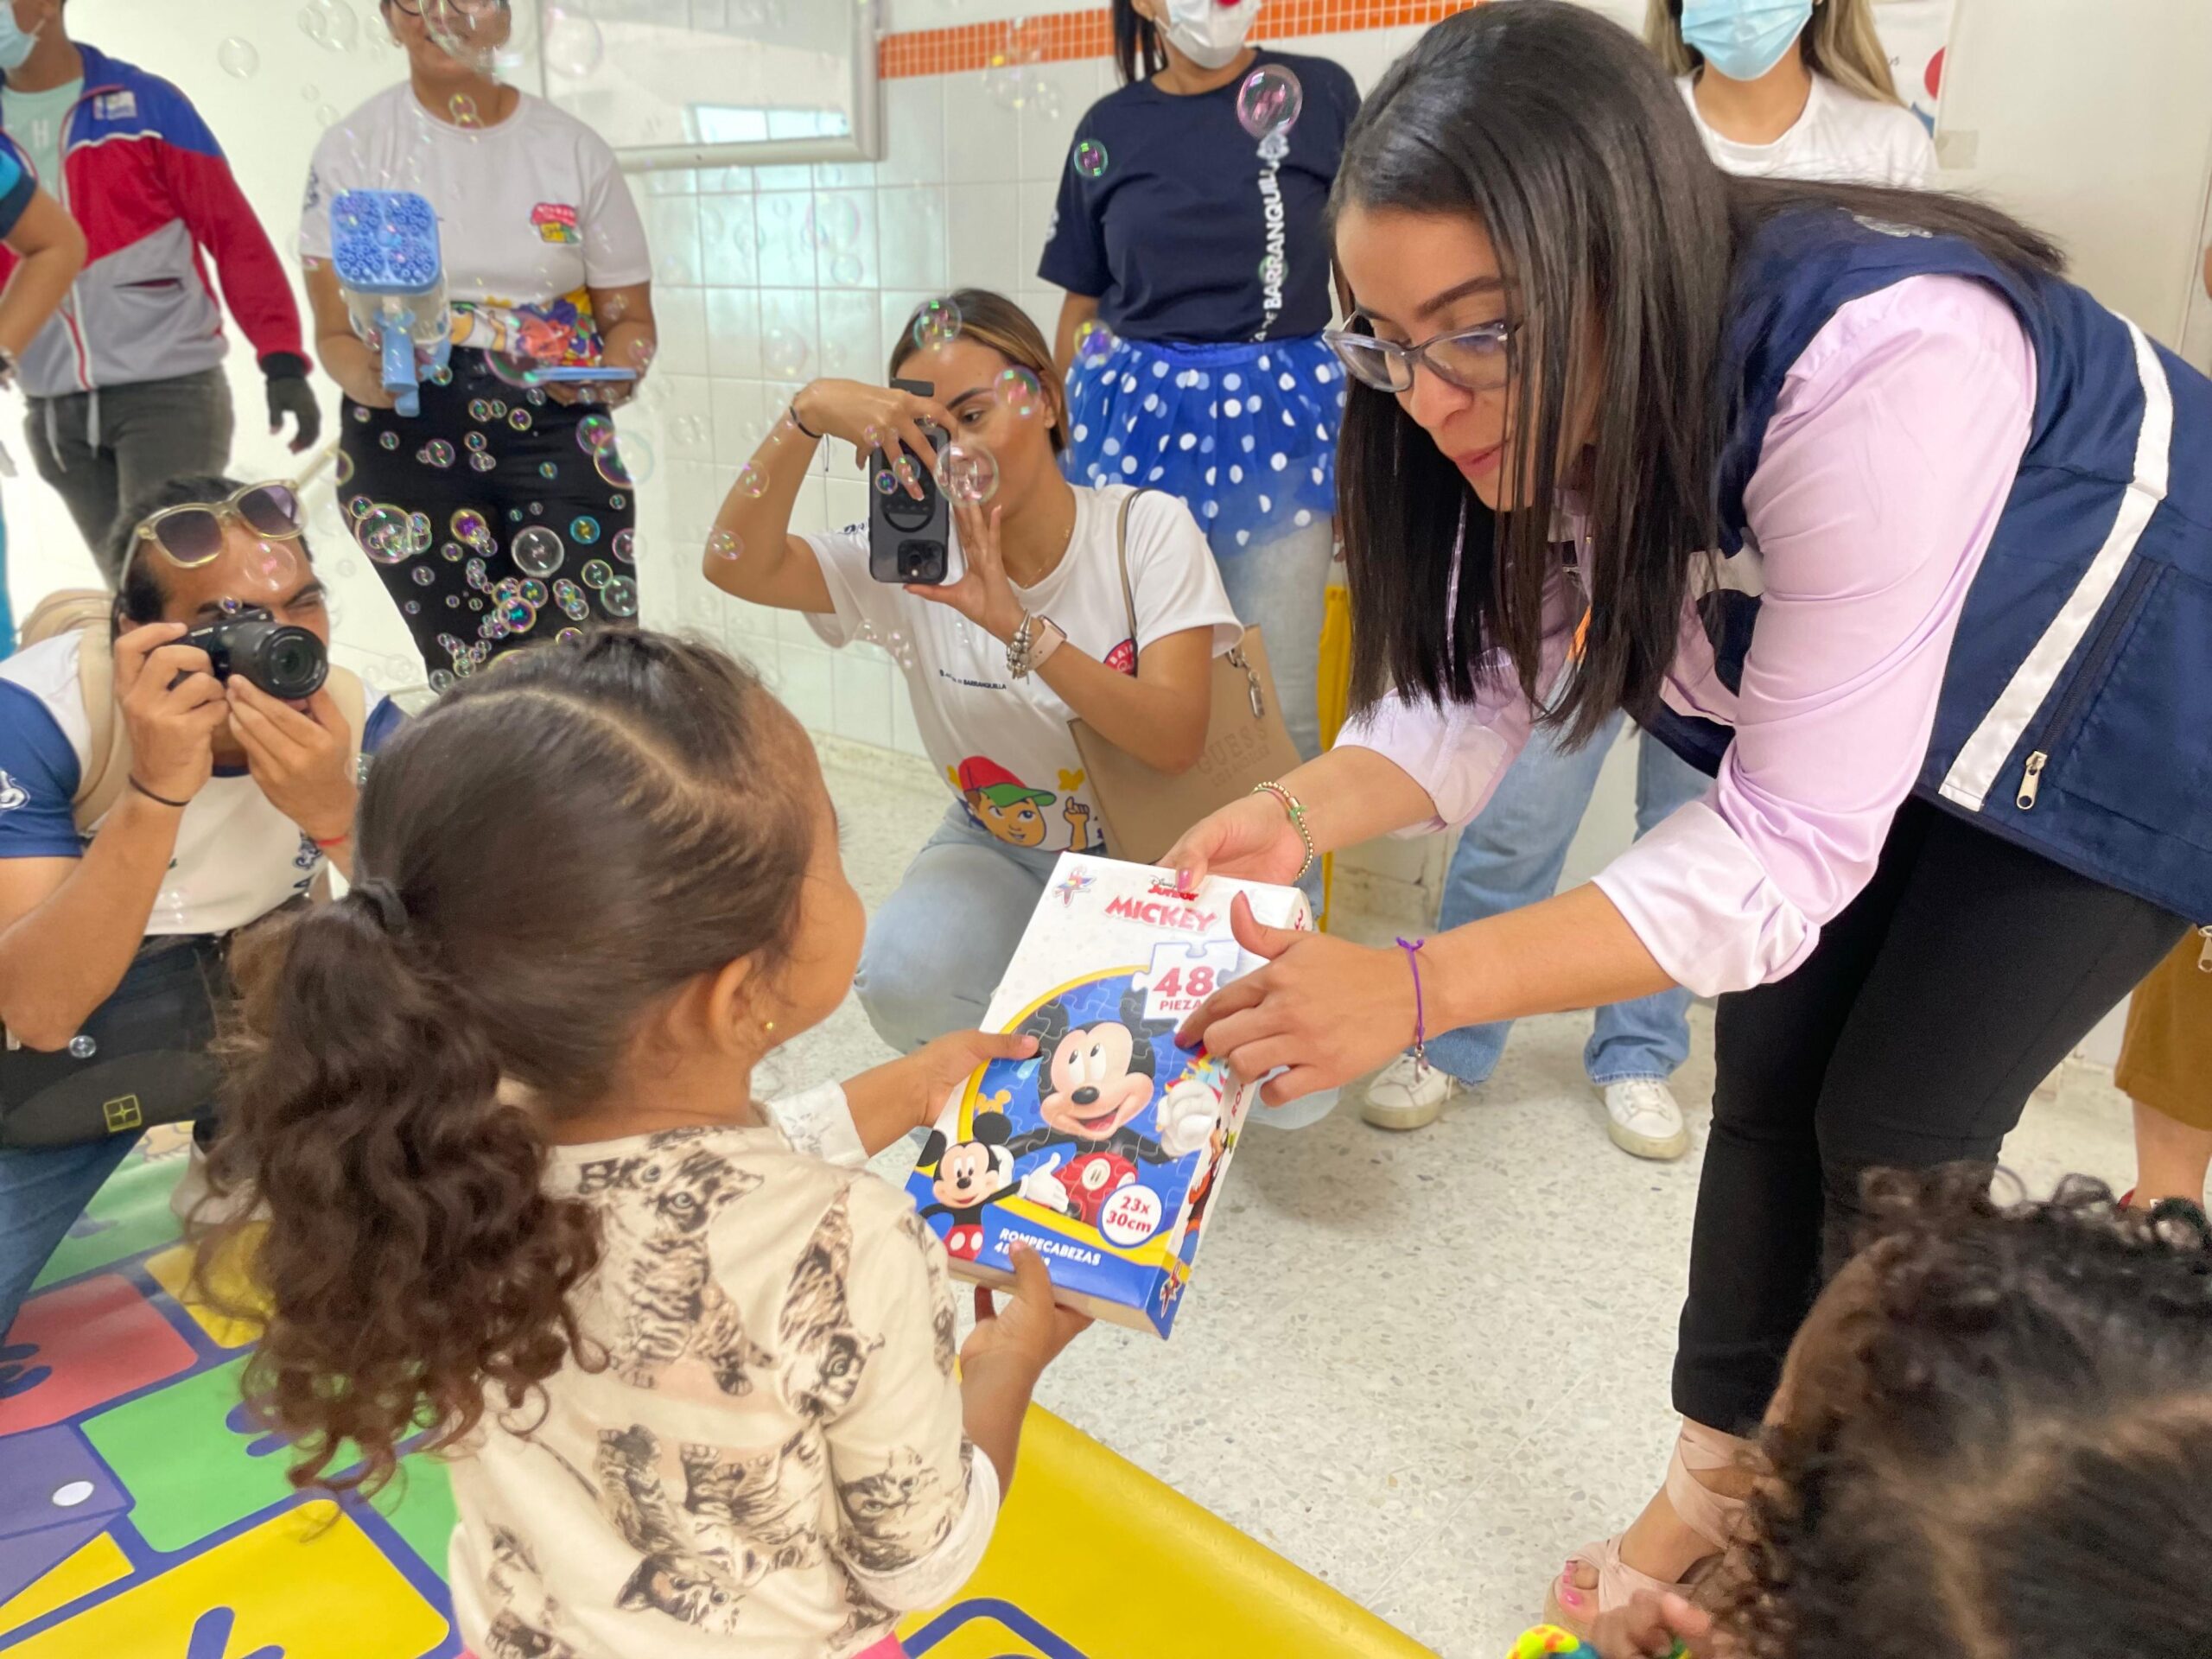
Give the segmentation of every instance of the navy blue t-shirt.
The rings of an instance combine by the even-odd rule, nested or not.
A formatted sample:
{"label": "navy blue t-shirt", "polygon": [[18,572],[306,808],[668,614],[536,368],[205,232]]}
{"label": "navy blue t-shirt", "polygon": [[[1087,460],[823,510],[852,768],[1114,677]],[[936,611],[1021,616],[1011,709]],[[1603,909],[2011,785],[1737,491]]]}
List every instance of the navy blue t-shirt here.
{"label": "navy blue t-shirt", "polygon": [[[1138,80],[1094,104],[1077,126],[1039,270],[1042,279],[1070,292],[1097,298],[1101,319],[1117,334],[1135,339],[1218,343],[1312,335],[1327,326],[1332,310],[1325,207],[1360,96],[1349,73],[1330,60],[1261,51],[1255,63],[1287,67],[1301,82],[1304,107],[1287,133],[1257,141],[1242,127],[1236,105],[1244,77],[1204,94],[1178,96]],[[1087,143],[1104,147],[1105,166],[1089,177],[1076,162]],[[1281,282],[1271,289],[1262,271],[1271,255],[1281,255]]]}

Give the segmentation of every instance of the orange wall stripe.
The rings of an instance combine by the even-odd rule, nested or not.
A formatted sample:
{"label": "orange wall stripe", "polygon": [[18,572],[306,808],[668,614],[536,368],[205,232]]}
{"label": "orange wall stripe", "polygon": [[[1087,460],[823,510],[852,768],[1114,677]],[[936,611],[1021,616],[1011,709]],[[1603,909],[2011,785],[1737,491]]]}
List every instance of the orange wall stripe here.
{"label": "orange wall stripe", "polygon": [[[1110,11],[1102,9],[888,35],[879,42],[879,75],[887,79],[1110,56],[1112,48]],[[1256,39],[1272,42],[1319,34],[1430,23],[1481,0],[1267,0],[1254,27]]]}

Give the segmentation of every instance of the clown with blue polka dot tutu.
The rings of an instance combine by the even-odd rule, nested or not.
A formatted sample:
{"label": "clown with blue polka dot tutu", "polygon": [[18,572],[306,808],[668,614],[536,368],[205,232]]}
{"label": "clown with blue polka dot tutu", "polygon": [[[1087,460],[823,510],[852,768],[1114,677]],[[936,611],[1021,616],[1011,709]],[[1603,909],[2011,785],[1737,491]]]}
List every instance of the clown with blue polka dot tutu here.
{"label": "clown with blue polka dot tutu", "polygon": [[1069,477],[1078,484],[1132,484],[1181,497],[1205,531],[1238,619],[1262,631],[1289,734],[1307,757],[1319,752],[1318,669],[1325,592],[1334,548],[1334,457],[1345,393],[1343,371],[1319,336],[1331,317],[1326,204],[1359,96],[1348,73],[1329,60],[1277,53],[1247,43],[1258,0],[1115,0],[1113,22],[1122,86],[1088,110],[1076,130],[1039,274],[1066,291],[1056,346],[1070,401]]}

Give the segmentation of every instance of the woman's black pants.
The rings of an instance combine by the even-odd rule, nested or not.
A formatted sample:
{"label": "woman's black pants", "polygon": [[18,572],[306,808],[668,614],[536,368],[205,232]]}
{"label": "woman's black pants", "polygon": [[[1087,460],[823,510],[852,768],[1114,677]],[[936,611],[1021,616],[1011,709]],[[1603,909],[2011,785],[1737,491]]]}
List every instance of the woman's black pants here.
{"label": "woman's black pants", "polygon": [[1719,998],[1716,1020],[1716,1084],[1672,1389],[1676,1409],[1697,1422],[1737,1433],[1753,1433],[1776,1387],[1787,1349],[1822,1285],[1849,1256],[1862,1218],[1861,1179],[1871,1167],[1925,1168],[1960,1160],[1993,1162],[2034,1088],[2175,944],[2184,919],[2061,867],[1916,798],[1899,811],[1869,887],[1826,928],[1810,957],[1786,979]]}

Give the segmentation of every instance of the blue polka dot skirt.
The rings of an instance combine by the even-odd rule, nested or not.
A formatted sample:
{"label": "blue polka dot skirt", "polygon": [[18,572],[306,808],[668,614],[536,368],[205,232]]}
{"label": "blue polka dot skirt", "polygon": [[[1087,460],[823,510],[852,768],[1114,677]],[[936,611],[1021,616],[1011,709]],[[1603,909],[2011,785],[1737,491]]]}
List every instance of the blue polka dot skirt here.
{"label": "blue polka dot skirt", "polygon": [[1125,483],[1163,490],[1187,502],[1219,557],[1268,542],[1333,513],[1335,453],[1344,401],[1344,370],[1318,335],[1265,342],[1212,345],[1122,340],[1091,361],[1078,360],[1070,373],[1071,442],[1064,459],[1071,480],[1093,485]]}

